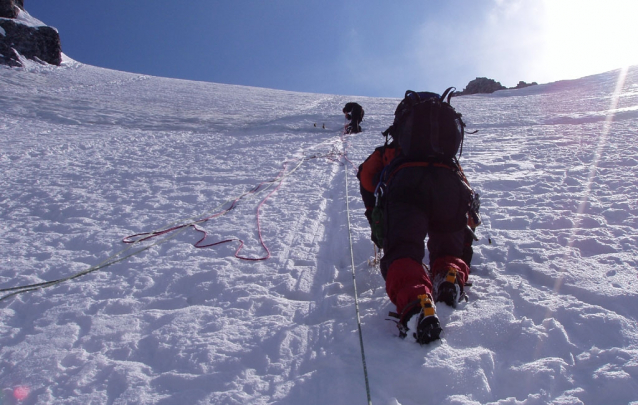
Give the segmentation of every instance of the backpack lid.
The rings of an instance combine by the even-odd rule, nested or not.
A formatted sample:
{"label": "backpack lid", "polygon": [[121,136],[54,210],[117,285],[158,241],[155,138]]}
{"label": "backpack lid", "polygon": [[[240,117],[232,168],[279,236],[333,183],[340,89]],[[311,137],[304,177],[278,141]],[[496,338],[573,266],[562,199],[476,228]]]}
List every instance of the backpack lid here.
{"label": "backpack lid", "polygon": [[442,96],[438,94],[433,92],[416,92],[409,90],[407,91],[406,92],[405,97],[408,98],[412,99],[416,97],[416,101],[424,101],[430,99],[440,99],[441,97]]}
{"label": "backpack lid", "polygon": [[419,160],[434,158],[452,158],[458,153],[464,138],[464,124],[459,113],[448,103],[453,95],[454,87],[449,87],[442,95],[432,92],[417,92],[410,90],[406,91],[405,96],[396,109],[393,124],[383,133],[386,137],[390,135],[398,142],[405,156],[412,159]]}
{"label": "backpack lid", "polygon": [[403,110],[405,109],[406,105],[413,105],[420,102],[431,99],[439,99],[442,97],[438,94],[433,92],[415,92],[411,90],[407,90],[405,94],[404,99],[400,102],[395,111],[395,117]]}

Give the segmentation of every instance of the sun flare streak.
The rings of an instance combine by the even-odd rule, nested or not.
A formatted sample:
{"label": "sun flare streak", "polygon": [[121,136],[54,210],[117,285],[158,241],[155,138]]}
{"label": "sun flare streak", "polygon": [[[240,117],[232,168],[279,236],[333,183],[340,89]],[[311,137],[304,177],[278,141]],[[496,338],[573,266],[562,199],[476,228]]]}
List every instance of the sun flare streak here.
{"label": "sun flare streak", "polygon": [[[591,191],[592,185],[595,179],[598,166],[602,157],[603,151],[607,143],[611,126],[613,122],[614,116],[622,90],[624,85],[628,70],[628,66],[620,70],[619,75],[614,92],[612,96],[610,106],[607,113],[590,168],[583,195],[579,204],[569,241],[567,247],[571,250],[577,233],[580,229],[580,224],[588,202]],[[555,293],[559,291],[564,281],[564,276],[560,275],[556,280],[554,288]]]}

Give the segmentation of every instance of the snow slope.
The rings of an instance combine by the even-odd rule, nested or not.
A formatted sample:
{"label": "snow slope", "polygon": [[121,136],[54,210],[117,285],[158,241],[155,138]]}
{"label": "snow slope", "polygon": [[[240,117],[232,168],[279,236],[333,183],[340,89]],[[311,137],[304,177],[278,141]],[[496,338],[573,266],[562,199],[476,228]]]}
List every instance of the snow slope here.
{"label": "snow slope", "polygon": [[[383,140],[379,133],[390,124],[398,100],[299,93],[151,77],[96,68],[68,60],[59,68],[32,64],[24,68],[0,67],[0,289],[59,279],[112,262],[121,261],[61,284],[0,300],[0,404],[367,404],[355,308],[346,205],[346,169],[356,278],[371,399],[373,404],[638,404],[638,296],[636,261],[638,250],[638,68],[521,89],[452,100],[476,134],[467,136],[461,161],[471,182],[481,194],[485,225],[479,229],[468,301],[455,310],[441,305],[437,307],[444,329],[444,340],[424,347],[398,338],[394,324],[386,320],[390,305],[378,270],[367,264],[373,253],[354,169]],[[209,233],[205,243],[236,238],[246,243],[238,255],[261,259],[268,254],[259,241],[257,211],[262,239],[272,255],[266,261],[237,260],[238,241],[202,249],[193,246],[203,235],[188,227],[132,246],[121,242],[124,237],[211,217],[242,195],[235,209],[197,225]],[[366,110],[363,133],[343,138],[341,107],[348,101],[358,101]]]}

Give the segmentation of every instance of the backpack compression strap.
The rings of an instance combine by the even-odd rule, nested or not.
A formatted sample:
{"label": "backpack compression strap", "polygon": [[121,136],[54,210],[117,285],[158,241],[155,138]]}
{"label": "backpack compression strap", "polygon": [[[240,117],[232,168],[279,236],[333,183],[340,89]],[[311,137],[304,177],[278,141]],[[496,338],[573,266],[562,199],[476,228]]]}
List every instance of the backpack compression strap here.
{"label": "backpack compression strap", "polygon": [[[441,102],[447,102],[449,105],[450,101],[450,100],[453,95],[453,90],[457,90],[456,89],[455,87],[448,87],[450,88],[446,89],[440,99]],[[447,96],[447,100],[445,100],[446,96]]]}

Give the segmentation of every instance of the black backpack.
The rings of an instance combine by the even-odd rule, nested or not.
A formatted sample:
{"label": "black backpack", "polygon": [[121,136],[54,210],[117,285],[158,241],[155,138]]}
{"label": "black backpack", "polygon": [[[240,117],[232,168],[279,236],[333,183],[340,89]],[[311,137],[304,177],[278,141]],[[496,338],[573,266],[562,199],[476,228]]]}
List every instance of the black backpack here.
{"label": "black backpack", "polygon": [[406,91],[404,98],[397,107],[393,124],[382,134],[386,135],[390,134],[397,141],[404,156],[413,161],[424,160],[448,160],[454,158],[458,152],[462,154],[462,145],[464,137],[464,129],[465,125],[461,118],[461,114],[456,112],[449,102],[454,88],[450,87],[440,97],[437,93]]}
{"label": "black backpack", "polygon": [[347,119],[352,120],[356,120],[359,124],[363,119],[364,115],[364,111],[361,105],[357,103],[353,102],[347,102],[342,111],[346,115]]}

